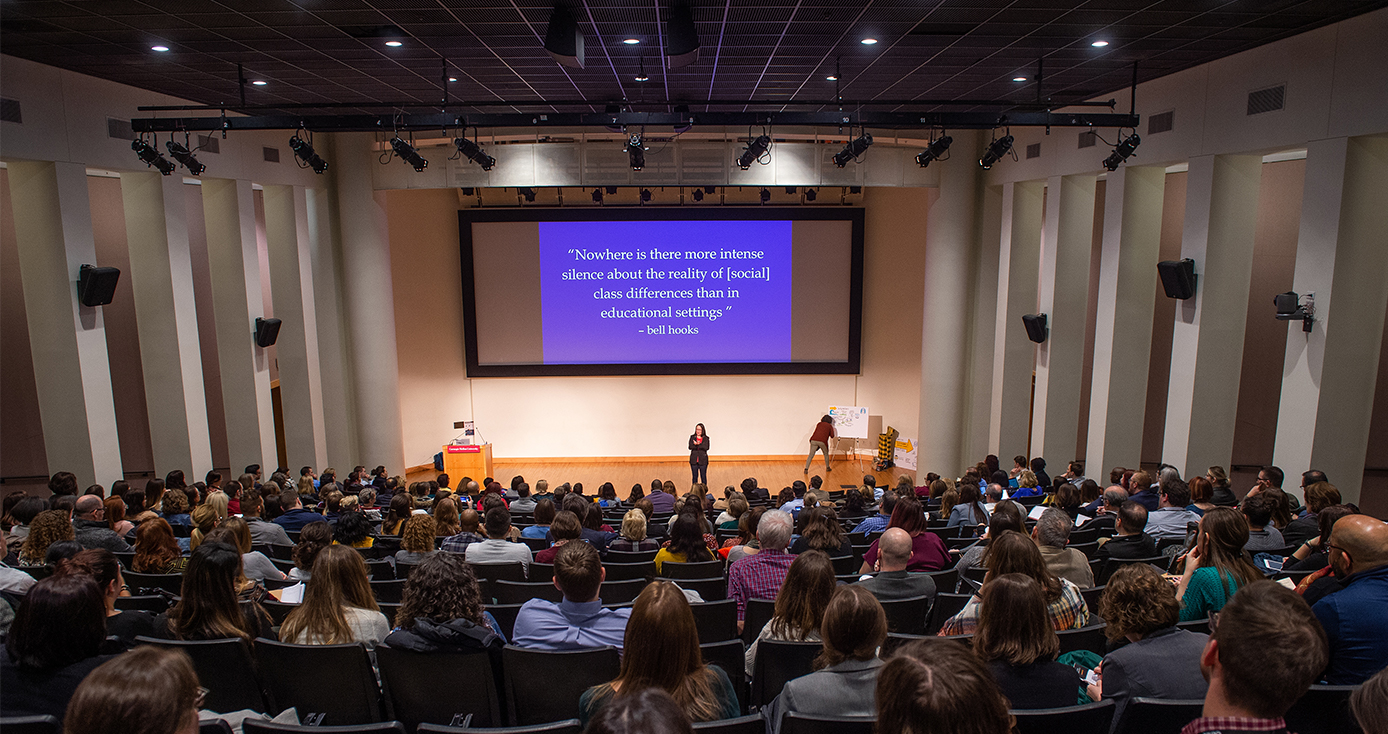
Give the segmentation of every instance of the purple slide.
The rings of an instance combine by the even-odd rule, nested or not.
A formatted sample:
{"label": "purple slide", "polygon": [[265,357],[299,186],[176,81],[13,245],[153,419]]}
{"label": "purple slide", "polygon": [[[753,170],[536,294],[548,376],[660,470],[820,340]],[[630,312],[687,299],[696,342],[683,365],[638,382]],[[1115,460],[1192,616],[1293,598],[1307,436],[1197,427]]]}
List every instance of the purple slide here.
{"label": "purple slide", "polygon": [[787,362],[791,360],[792,223],[788,221],[636,221],[539,223],[544,364],[747,362]]}

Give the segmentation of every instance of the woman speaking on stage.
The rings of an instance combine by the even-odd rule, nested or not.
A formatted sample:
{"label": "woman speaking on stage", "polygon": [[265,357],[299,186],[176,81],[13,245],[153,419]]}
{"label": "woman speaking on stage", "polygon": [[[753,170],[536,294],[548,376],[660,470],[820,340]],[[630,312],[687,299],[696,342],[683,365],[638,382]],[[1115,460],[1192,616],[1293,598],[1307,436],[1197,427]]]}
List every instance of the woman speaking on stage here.
{"label": "woman speaking on stage", "polygon": [[707,475],[709,439],[702,423],[697,423],[689,440],[690,462],[694,483],[702,483],[707,484]]}

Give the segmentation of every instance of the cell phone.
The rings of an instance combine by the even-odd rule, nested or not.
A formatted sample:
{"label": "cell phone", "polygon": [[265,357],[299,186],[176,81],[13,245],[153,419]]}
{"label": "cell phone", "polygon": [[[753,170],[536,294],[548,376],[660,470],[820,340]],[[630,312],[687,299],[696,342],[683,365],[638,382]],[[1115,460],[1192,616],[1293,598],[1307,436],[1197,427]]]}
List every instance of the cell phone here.
{"label": "cell phone", "polygon": [[1271,558],[1264,561],[1269,569],[1275,572],[1279,572],[1282,570],[1284,563],[1284,559],[1275,558]]}
{"label": "cell phone", "polygon": [[1095,671],[1078,664],[1072,665],[1078,673],[1085,684],[1092,685],[1099,683],[1099,677]]}

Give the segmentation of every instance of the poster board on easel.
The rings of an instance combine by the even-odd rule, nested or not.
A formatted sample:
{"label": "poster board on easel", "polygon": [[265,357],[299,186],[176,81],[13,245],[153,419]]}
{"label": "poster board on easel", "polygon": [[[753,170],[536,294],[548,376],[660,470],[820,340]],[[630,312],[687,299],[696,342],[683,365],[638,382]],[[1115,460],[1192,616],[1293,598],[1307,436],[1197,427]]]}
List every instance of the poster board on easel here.
{"label": "poster board on easel", "polygon": [[865,439],[869,437],[868,415],[868,407],[840,406],[831,406],[829,408],[829,414],[833,419],[837,435],[841,438]]}

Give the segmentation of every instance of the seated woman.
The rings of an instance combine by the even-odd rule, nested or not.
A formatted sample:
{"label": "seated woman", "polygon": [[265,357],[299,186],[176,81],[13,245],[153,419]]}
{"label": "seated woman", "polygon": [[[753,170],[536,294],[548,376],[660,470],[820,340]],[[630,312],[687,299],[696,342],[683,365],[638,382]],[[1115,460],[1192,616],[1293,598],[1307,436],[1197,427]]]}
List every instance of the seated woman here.
{"label": "seated woman", "polygon": [[1080,680],[1076,670],[1055,660],[1059,653],[1059,640],[1048,618],[1045,597],[1041,586],[1032,577],[1010,572],[993,578],[983,586],[980,613],[972,645],[973,650],[987,665],[1013,709],[1055,708],[1075,704]]}
{"label": "seated woman", "polygon": [[155,619],[155,636],[181,640],[206,640],[239,637],[249,642],[258,637],[276,639],[268,613],[255,601],[243,601],[238,598],[237,583],[242,576],[241,555],[234,546],[211,535],[190,557],[183,577],[179,603]]}
{"label": "seated woman", "polygon": [[647,688],[635,694],[612,699],[594,716],[584,734],[694,734],[689,718],[669,694],[658,688]]}
{"label": "seated woman", "polygon": [[[456,502],[450,498],[446,498],[437,501],[433,506],[433,518],[435,525],[434,532],[437,537],[447,537],[455,535],[461,532],[458,507]],[[406,532],[402,528],[402,535]],[[417,513],[411,517],[419,516]],[[408,518],[405,525],[408,525]]]}
{"label": "seated woman", "polygon": [[58,510],[45,510],[37,514],[29,525],[29,531],[18,553],[18,565],[22,567],[40,567],[46,565],[49,546],[56,542],[75,540],[75,532],[66,512]]}
{"label": "seated woman", "polygon": [[[906,570],[912,572],[941,570],[949,565],[950,558],[942,540],[935,534],[927,530],[927,521],[922,507],[918,499],[908,496],[899,498],[894,507],[887,528],[899,527],[907,532],[912,538],[912,553]],[[862,574],[872,573],[878,558],[878,541],[874,540],[869,549],[864,555],[864,563],[860,570]]]}
{"label": "seated woman", "polygon": [[620,503],[617,497],[614,485],[610,482],[605,482],[599,487],[597,504],[603,508],[612,508],[619,507]]}
{"label": "seated woman", "polygon": [[60,563],[54,574],[84,573],[91,576],[103,593],[106,617],[106,637],[118,639],[121,650],[134,647],[136,635],[153,636],[155,615],[142,611],[120,611],[115,606],[116,599],[122,595],[125,585],[119,562],[112,552],[103,549],[83,550],[71,558]]}
{"label": "seated woman", "polygon": [[713,557],[705,543],[703,529],[693,513],[680,513],[671,530],[671,541],[657,553],[654,559],[657,573],[661,571],[664,562],[685,563],[713,561]]}
{"label": "seated woman", "polygon": [[608,548],[613,551],[632,552],[657,550],[661,547],[657,541],[647,538],[647,517],[641,509],[633,509],[624,514],[618,537],[609,543]]}
{"label": "seated woman", "polygon": [[955,565],[961,575],[969,568],[978,568],[983,566],[983,558],[990,538],[999,536],[1003,531],[1010,530],[1024,534],[1028,532],[1025,526],[1025,513],[1020,505],[1009,500],[1004,500],[996,505],[990,517],[988,529],[979,541],[968,547]]}
{"label": "seated woman", "polygon": [[977,484],[967,481],[960,484],[958,504],[952,506],[948,516],[947,527],[987,525],[989,514],[983,503],[980,490]]}
{"label": "seated woman", "polygon": [[871,513],[871,509],[875,504],[875,498],[870,496],[872,490],[865,488],[869,494],[865,495],[863,491],[850,491],[845,495],[842,518],[856,520],[868,517]]}
{"label": "seated woman", "polygon": [[1023,497],[1038,496],[1042,494],[1041,490],[1038,485],[1038,481],[1035,473],[1030,470],[1022,470],[1017,477],[1018,486],[1016,490],[1009,493],[1013,497]]}
{"label": "seated woman", "polygon": [[[234,587],[238,600],[260,603],[272,598],[266,588],[258,581],[248,578],[245,574],[243,553],[243,563],[238,565]],[[207,537],[204,542],[219,542],[240,550],[240,540],[234,530],[225,526],[214,529]]]}
{"label": "seated woman", "polygon": [[196,549],[203,541],[207,533],[211,532],[220,521],[215,507],[207,502],[196,508],[191,514],[191,518],[193,525],[189,541],[189,552]]}
{"label": "seated woman", "polygon": [[51,715],[62,720],[69,701],[79,684],[90,672],[107,659],[99,656],[106,632],[106,609],[100,588],[91,576],[83,573],[58,574],[41,580],[29,589],[15,614],[6,639],[4,656],[0,660],[0,717]]}
{"label": "seated woman", "polygon": [[168,574],[181,573],[187,565],[187,559],[183,557],[170,525],[161,518],[154,518],[141,523],[136,530],[135,554],[131,563],[132,570],[138,573],[157,574]]}
{"label": "seated woman", "polygon": [[1003,696],[988,669],[968,648],[952,641],[922,638],[900,648],[879,671],[876,690],[877,712],[877,731],[909,734],[1012,734],[1014,723],[1007,699]]}
{"label": "seated woman", "polygon": [[803,521],[803,529],[800,536],[790,548],[790,552],[797,555],[808,550],[820,550],[832,557],[852,556],[853,552],[851,542],[839,521],[833,507],[815,507],[801,513]]}
{"label": "seated woman", "polygon": [[390,628],[386,618],[380,611],[370,587],[365,563],[360,554],[349,548],[338,545],[324,548],[318,555],[314,563],[312,576],[307,583],[302,604],[290,613],[280,629],[281,639],[296,644],[342,644],[361,642],[371,649],[386,637]]}
{"label": "seated woman", "polygon": [[549,533],[550,527],[556,515],[556,507],[551,499],[542,499],[536,502],[533,514],[534,524],[525,528],[521,532],[521,538],[544,539]]}
{"label": "seated woman", "polygon": [[748,511],[749,505],[744,495],[739,492],[732,492],[726,500],[726,509],[716,518],[716,528],[720,530],[736,530],[738,526],[738,521],[742,514]]}
{"label": "seated woman", "polygon": [[[374,543],[374,538],[371,533],[371,525],[361,512],[346,510],[346,499],[344,499],[343,510],[338,519],[334,533],[334,543],[360,549],[373,547]],[[403,518],[400,525],[396,527],[396,532],[391,534],[398,534],[399,528],[403,526]],[[386,526],[382,525],[383,534]],[[396,495],[399,497],[408,495]]]}
{"label": "seated woman", "polygon": [[[413,513],[415,506],[413,499],[408,493],[398,493],[391,498],[388,510],[380,527],[380,534],[390,536],[399,536],[404,523]],[[342,543],[347,546],[351,543]]]}
{"label": "seated woman", "polygon": [[448,553],[435,553],[423,559],[406,582],[401,605],[395,616],[396,627],[383,641],[389,647],[424,653],[442,652],[463,653],[485,650],[498,651],[507,643],[505,637],[496,621],[482,608],[478,583],[470,567],[460,555]]}
{"label": "seated woman", "polygon": [[[1090,613],[1078,587],[1068,580],[1056,577],[1048,570],[1037,546],[1029,537],[1009,529],[990,541],[984,556],[984,564],[987,569],[984,585],[993,579],[1006,574],[1017,573],[1030,577],[1038,583],[1046,600],[1048,613],[1054,630],[1060,631],[1082,627],[1089,623]],[[956,615],[945,621],[939,633],[940,636],[971,634],[975,631],[979,620],[981,597],[976,593]]]}
{"label": "seated woman", "polygon": [[189,505],[186,493],[180,489],[166,491],[163,496],[161,517],[171,525],[191,526],[192,522],[189,513]]}
{"label": "seated woman", "polygon": [[333,532],[332,527],[325,521],[318,521],[307,524],[301,529],[298,542],[293,550],[292,557],[295,567],[288,574],[290,579],[305,581],[311,578],[312,565],[323,548],[327,547],[332,544]]}
{"label": "seated woman", "polygon": [[796,558],[788,570],[785,580],[776,596],[775,611],[771,620],[766,623],[745,653],[745,673],[752,676],[760,640],[767,639],[781,641],[820,641],[820,626],[836,583],[831,559],[821,551],[807,551]]}
{"label": "seated woman", "polygon": [[266,579],[284,580],[287,576],[277,568],[269,558],[259,551],[253,550],[252,543],[252,537],[247,522],[239,517],[231,517],[224,521],[219,528],[230,531],[235,538],[237,547],[243,555],[243,567],[245,576],[253,581],[262,581]]}
{"label": "seated woman", "polygon": [[671,696],[691,721],[697,722],[736,718],[740,713],[737,695],[727,674],[718,666],[704,664],[693,614],[685,595],[675,584],[665,581],[655,581],[645,587],[635,601],[624,635],[624,653],[618,678],[589,689],[579,699],[581,723],[586,726],[587,722],[610,701],[633,695],[650,688],[662,689]]}
{"label": "seated woman", "polygon": [[762,713],[771,734],[778,734],[783,715],[793,712],[815,715],[853,716],[873,716],[875,712],[874,693],[881,662],[876,653],[887,637],[887,623],[883,608],[874,595],[865,588],[852,585],[838,586],[826,609],[820,628],[824,649],[815,661],[816,672],[787,682],[781,692]]}
{"label": "seated woman", "polygon": [[64,724],[65,734],[189,734],[198,731],[199,681],[189,657],[181,651],[145,646],[114,658],[100,665],[78,686],[70,702]]}
{"label": "seated woman", "polygon": [[756,536],[756,529],[767,508],[758,506],[751,508],[739,518],[737,536],[725,542],[724,546],[717,551],[730,564],[742,558],[756,554],[760,549],[759,541]]}
{"label": "seated woman", "polygon": [[[435,552],[435,539],[437,535],[435,518],[422,514],[415,514],[407,520],[403,526],[401,540],[401,549],[394,554],[397,563],[417,564],[427,556]],[[451,504],[450,500],[444,500],[441,505]]]}
{"label": "seated woman", "polygon": [[1248,560],[1243,549],[1249,538],[1248,524],[1241,512],[1232,508],[1218,507],[1206,513],[1200,520],[1196,545],[1183,557],[1185,566],[1176,593],[1181,602],[1180,621],[1190,621],[1207,618],[1210,612],[1217,612],[1244,585],[1264,578],[1263,574]]}

